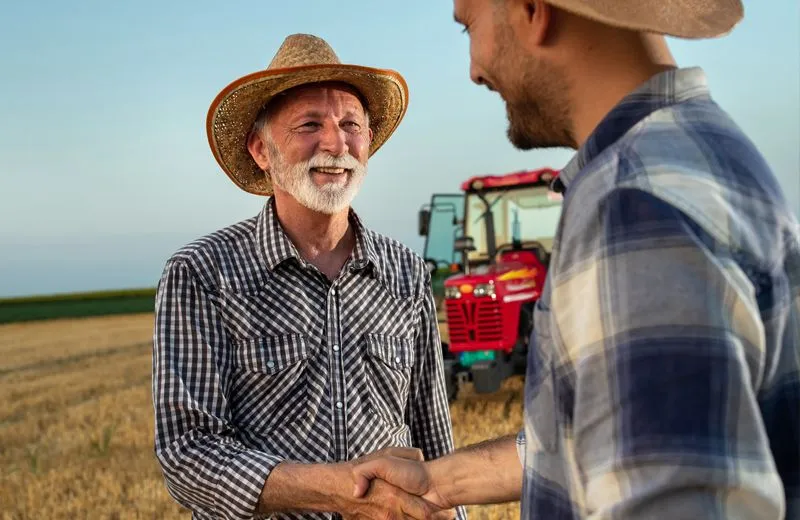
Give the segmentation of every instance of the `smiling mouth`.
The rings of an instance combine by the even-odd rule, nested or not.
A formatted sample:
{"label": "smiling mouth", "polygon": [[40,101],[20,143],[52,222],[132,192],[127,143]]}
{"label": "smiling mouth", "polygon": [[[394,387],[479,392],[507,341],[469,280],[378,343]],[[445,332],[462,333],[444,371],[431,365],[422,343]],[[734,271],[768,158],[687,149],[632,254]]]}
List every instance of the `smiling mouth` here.
{"label": "smiling mouth", "polygon": [[351,170],[346,168],[317,167],[316,167],[314,167],[310,170],[315,173],[320,173],[330,175],[341,175],[347,173],[351,173]]}

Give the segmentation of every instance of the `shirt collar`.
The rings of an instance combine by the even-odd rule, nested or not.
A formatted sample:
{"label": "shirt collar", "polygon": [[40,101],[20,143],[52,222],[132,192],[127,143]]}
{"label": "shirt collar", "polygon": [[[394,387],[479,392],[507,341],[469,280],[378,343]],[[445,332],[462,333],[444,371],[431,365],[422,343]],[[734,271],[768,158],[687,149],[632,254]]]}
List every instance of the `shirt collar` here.
{"label": "shirt collar", "polygon": [[552,189],[561,193],[565,192],[569,185],[582,170],[595,158],[625,135],[635,125],[655,111],[690,99],[710,96],[705,73],[700,67],[689,67],[669,70],[656,74],[622,99],[601,121],[584,144],[562,170],[552,184]]}
{"label": "shirt collar", "polygon": [[287,260],[293,258],[301,261],[301,257],[289,238],[285,233],[276,214],[274,202],[274,198],[269,197],[258,218],[256,228],[256,234],[258,242],[258,251],[262,256],[262,263],[272,272],[278,265]]}
{"label": "shirt collar", "polygon": [[349,215],[350,223],[355,231],[356,243],[352,256],[352,261],[351,268],[354,270],[362,270],[370,266],[376,276],[380,274],[380,269],[379,258],[375,246],[374,239],[354,210],[351,209]]}
{"label": "shirt collar", "polygon": [[[281,263],[290,259],[294,259],[303,264],[305,263],[297,249],[286,234],[277,216],[273,197],[270,197],[267,201],[258,217],[256,225],[256,235],[258,243],[258,248],[263,264],[271,271],[275,270]],[[379,263],[373,238],[353,209],[351,208],[349,214],[349,221],[355,233],[356,244],[350,258],[349,268],[353,271],[363,270],[368,267],[372,267],[374,273],[379,275]]]}

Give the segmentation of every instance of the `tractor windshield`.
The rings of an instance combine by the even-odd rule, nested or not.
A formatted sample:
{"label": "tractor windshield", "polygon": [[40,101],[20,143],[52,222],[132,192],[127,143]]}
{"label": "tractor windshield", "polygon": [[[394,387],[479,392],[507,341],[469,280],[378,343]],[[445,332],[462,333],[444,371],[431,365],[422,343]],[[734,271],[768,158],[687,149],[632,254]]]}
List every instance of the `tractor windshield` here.
{"label": "tractor windshield", "polygon": [[[512,243],[515,237],[523,241],[534,240],[541,242],[547,250],[551,250],[553,237],[561,214],[561,196],[549,190],[547,186],[522,187],[486,192],[485,197],[490,206],[494,222],[496,247]],[[488,260],[488,248],[484,218],[487,210],[486,205],[477,194],[471,193],[467,197],[464,234],[473,238],[476,250],[469,253],[469,262],[484,262]]]}
{"label": "tractor windshield", "polygon": [[434,194],[430,206],[430,218],[424,248],[424,257],[435,262],[439,266],[449,268],[449,265],[457,261],[454,246],[455,238],[459,231],[464,209],[464,193],[456,194]]}

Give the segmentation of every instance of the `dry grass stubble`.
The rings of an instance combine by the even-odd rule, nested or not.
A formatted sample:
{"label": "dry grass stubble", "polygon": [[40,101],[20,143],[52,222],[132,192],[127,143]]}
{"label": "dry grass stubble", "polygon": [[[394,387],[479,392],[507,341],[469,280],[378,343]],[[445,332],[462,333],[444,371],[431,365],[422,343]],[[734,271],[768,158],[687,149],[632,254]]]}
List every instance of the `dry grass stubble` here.
{"label": "dry grass stubble", "polygon": [[[150,382],[152,314],[5,325],[0,326],[0,400],[5,404],[0,411],[0,499],[3,520],[37,518],[189,519],[189,513],[177,505],[167,493],[153,453],[153,424]],[[500,392],[490,396],[475,396],[468,387],[451,408],[457,447],[517,431],[521,425],[521,381],[509,380]],[[493,506],[469,508],[471,520],[518,519],[518,504]]]}

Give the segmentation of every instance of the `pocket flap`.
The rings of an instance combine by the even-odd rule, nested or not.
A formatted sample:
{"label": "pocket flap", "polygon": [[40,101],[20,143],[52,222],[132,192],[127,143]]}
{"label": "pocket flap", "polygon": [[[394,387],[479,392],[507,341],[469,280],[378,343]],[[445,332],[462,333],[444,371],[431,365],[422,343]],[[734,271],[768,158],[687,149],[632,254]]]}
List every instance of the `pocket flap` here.
{"label": "pocket flap", "polygon": [[254,338],[237,342],[235,364],[242,369],[271,374],[279,372],[309,357],[310,353],[308,342],[303,335],[293,334],[281,336]]}
{"label": "pocket flap", "polygon": [[367,334],[366,338],[367,354],[371,356],[379,359],[388,365],[400,369],[409,368],[414,365],[414,348],[413,341],[408,338],[378,334]]}

